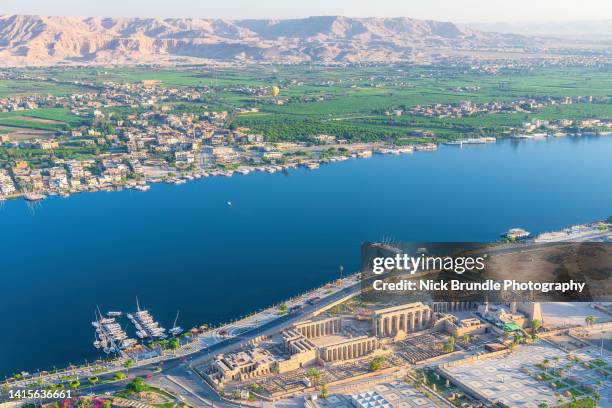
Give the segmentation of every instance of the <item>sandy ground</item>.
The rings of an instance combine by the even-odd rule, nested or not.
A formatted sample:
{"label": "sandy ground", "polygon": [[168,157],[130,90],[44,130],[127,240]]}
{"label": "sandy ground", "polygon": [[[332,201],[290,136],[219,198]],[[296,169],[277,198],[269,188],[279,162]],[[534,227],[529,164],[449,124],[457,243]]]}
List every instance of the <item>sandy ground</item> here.
{"label": "sandy ground", "polygon": [[574,302],[561,302],[559,303],[541,303],[542,310],[544,317],[544,324],[548,327],[558,327],[577,324],[586,326],[585,317],[592,315],[597,318],[596,323],[611,321],[612,317],[591,307],[590,303]]}

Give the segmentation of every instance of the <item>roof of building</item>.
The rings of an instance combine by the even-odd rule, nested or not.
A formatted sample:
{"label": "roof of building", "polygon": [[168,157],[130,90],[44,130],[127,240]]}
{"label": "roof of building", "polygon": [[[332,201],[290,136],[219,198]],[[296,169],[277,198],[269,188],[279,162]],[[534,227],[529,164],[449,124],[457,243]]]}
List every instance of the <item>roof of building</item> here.
{"label": "roof of building", "polygon": [[374,391],[361,392],[363,393],[355,394],[351,395],[353,403],[361,407],[366,408],[392,408],[392,404],[389,403],[383,396]]}

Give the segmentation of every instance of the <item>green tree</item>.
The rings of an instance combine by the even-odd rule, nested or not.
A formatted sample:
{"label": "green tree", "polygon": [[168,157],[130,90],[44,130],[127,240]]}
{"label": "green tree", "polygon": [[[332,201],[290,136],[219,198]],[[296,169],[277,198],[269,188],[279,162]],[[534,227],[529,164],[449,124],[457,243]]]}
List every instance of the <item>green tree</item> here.
{"label": "green tree", "polygon": [[135,362],[133,361],[135,360],[129,359],[124,362],[123,366],[126,370],[126,373],[128,373],[130,368],[134,366]]}
{"label": "green tree", "polygon": [[180,342],[178,338],[173,338],[169,340],[168,344],[168,348],[172,350],[175,350],[179,348],[180,346]]}
{"label": "green tree", "polygon": [[88,378],[88,381],[92,386],[98,383],[99,382],[99,378],[97,376],[93,376]]}
{"label": "green tree", "polygon": [[531,321],[531,329],[532,331],[531,336],[534,341],[537,337],[537,333],[539,329],[540,329],[542,324],[540,320],[534,319],[532,320]]}
{"label": "green tree", "polygon": [[542,362],[542,367],[544,367],[545,373],[547,373],[547,369],[549,368],[550,361],[548,359],[544,359]]}
{"label": "green tree", "polygon": [[118,381],[119,381],[123,380],[127,378],[126,374],[123,372],[116,372],[114,376],[114,379]]}
{"label": "green tree", "polygon": [[444,346],[444,351],[448,353],[449,353],[453,352],[455,348],[455,344],[456,340],[455,336],[450,336],[448,341]]}
{"label": "green tree", "polygon": [[591,326],[596,320],[596,316],[592,315],[585,317],[585,321],[587,325],[587,326]]}
{"label": "green tree", "polygon": [[382,356],[376,356],[378,357],[374,357],[370,363],[370,364],[369,368],[371,372],[378,371],[382,369],[385,362],[385,358]]}
{"label": "green tree", "polygon": [[77,379],[74,380],[69,382],[69,385],[71,389],[76,390],[76,389],[80,388],[80,381]]}
{"label": "green tree", "polygon": [[312,384],[316,386],[318,383],[320,379],[321,375],[319,371],[314,368],[309,368],[306,374],[307,376],[310,380]]}
{"label": "green tree", "polygon": [[138,393],[145,391],[148,387],[142,377],[136,377],[136,378],[126,385],[126,390],[133,392]]}
{"label": "green tree", "polygon": [[280,315],[284,315],[287,314],[288,310],[287,304],[283,303],[279,305],[279,313]]}
{"label": "green tree", "polygon": [[325,399],[326,398],[328,397],[329,393],[328,387],[327,383],[323,382],[321,385],[321,388],[320,397]]}

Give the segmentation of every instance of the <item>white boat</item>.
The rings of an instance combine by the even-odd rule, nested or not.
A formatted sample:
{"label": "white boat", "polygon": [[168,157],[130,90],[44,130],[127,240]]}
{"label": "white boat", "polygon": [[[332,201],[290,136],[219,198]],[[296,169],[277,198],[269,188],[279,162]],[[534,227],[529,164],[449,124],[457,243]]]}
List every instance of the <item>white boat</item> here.
{"label": "white boat", "polygon": [[107,314],[107,316],[112,317],[118,317],[122,316],[122,312],[120,311],[108,311]]}
{"label": "white boat", "polygon": [[175,320],[171,329],[169,329],[169,333],[173,336],[176,336],[180,334],[184,331],[180,326],[176,326],[179,314],[179,311],[177,311],[177,316],[176,314]]}
{"label": "white boat", "polygon": [[41,194],[32,193],[28,193],[24,195],[24,199],[28,201],[40,201],[45,199],[46,197],[45,195]]}
{"label": "white boat", "polygon": [[173,327],[173,328],[169,330],[169,333],[174,336],[181,334],[184,330],[180,327]]}

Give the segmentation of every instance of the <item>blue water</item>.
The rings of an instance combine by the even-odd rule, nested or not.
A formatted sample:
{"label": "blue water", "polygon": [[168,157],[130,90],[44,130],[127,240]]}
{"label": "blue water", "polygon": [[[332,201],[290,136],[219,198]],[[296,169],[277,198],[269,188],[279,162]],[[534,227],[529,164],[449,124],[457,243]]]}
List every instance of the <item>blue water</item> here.
{"label": "blue water", "polygon": [[6,202],[0,210],[0,375],[47,368],[96,359],[91,322],[96,304],[103,310],[134,311],[136,295],[167,328],[180,308],[180,325],[188,328],[200,323],[222,323],[316,286],[337,276],[341,263],[349,271],[358,268],[360,242],[388,238],[407,241],[495,241],[507,229],[518,225],[535,233],[612,216],[612,137],[534,141],[504,141],[490,146],[442,147],[436,152],[419,152],[405,156],[381,156],[327,165],[316,171],[301,169],[284,174],[257,173],[246,176],[208,178],[183,185],[154,185],[148,193],[131,191],[74,195],[68,198],[51,197],[32,210],[22,201]]}

